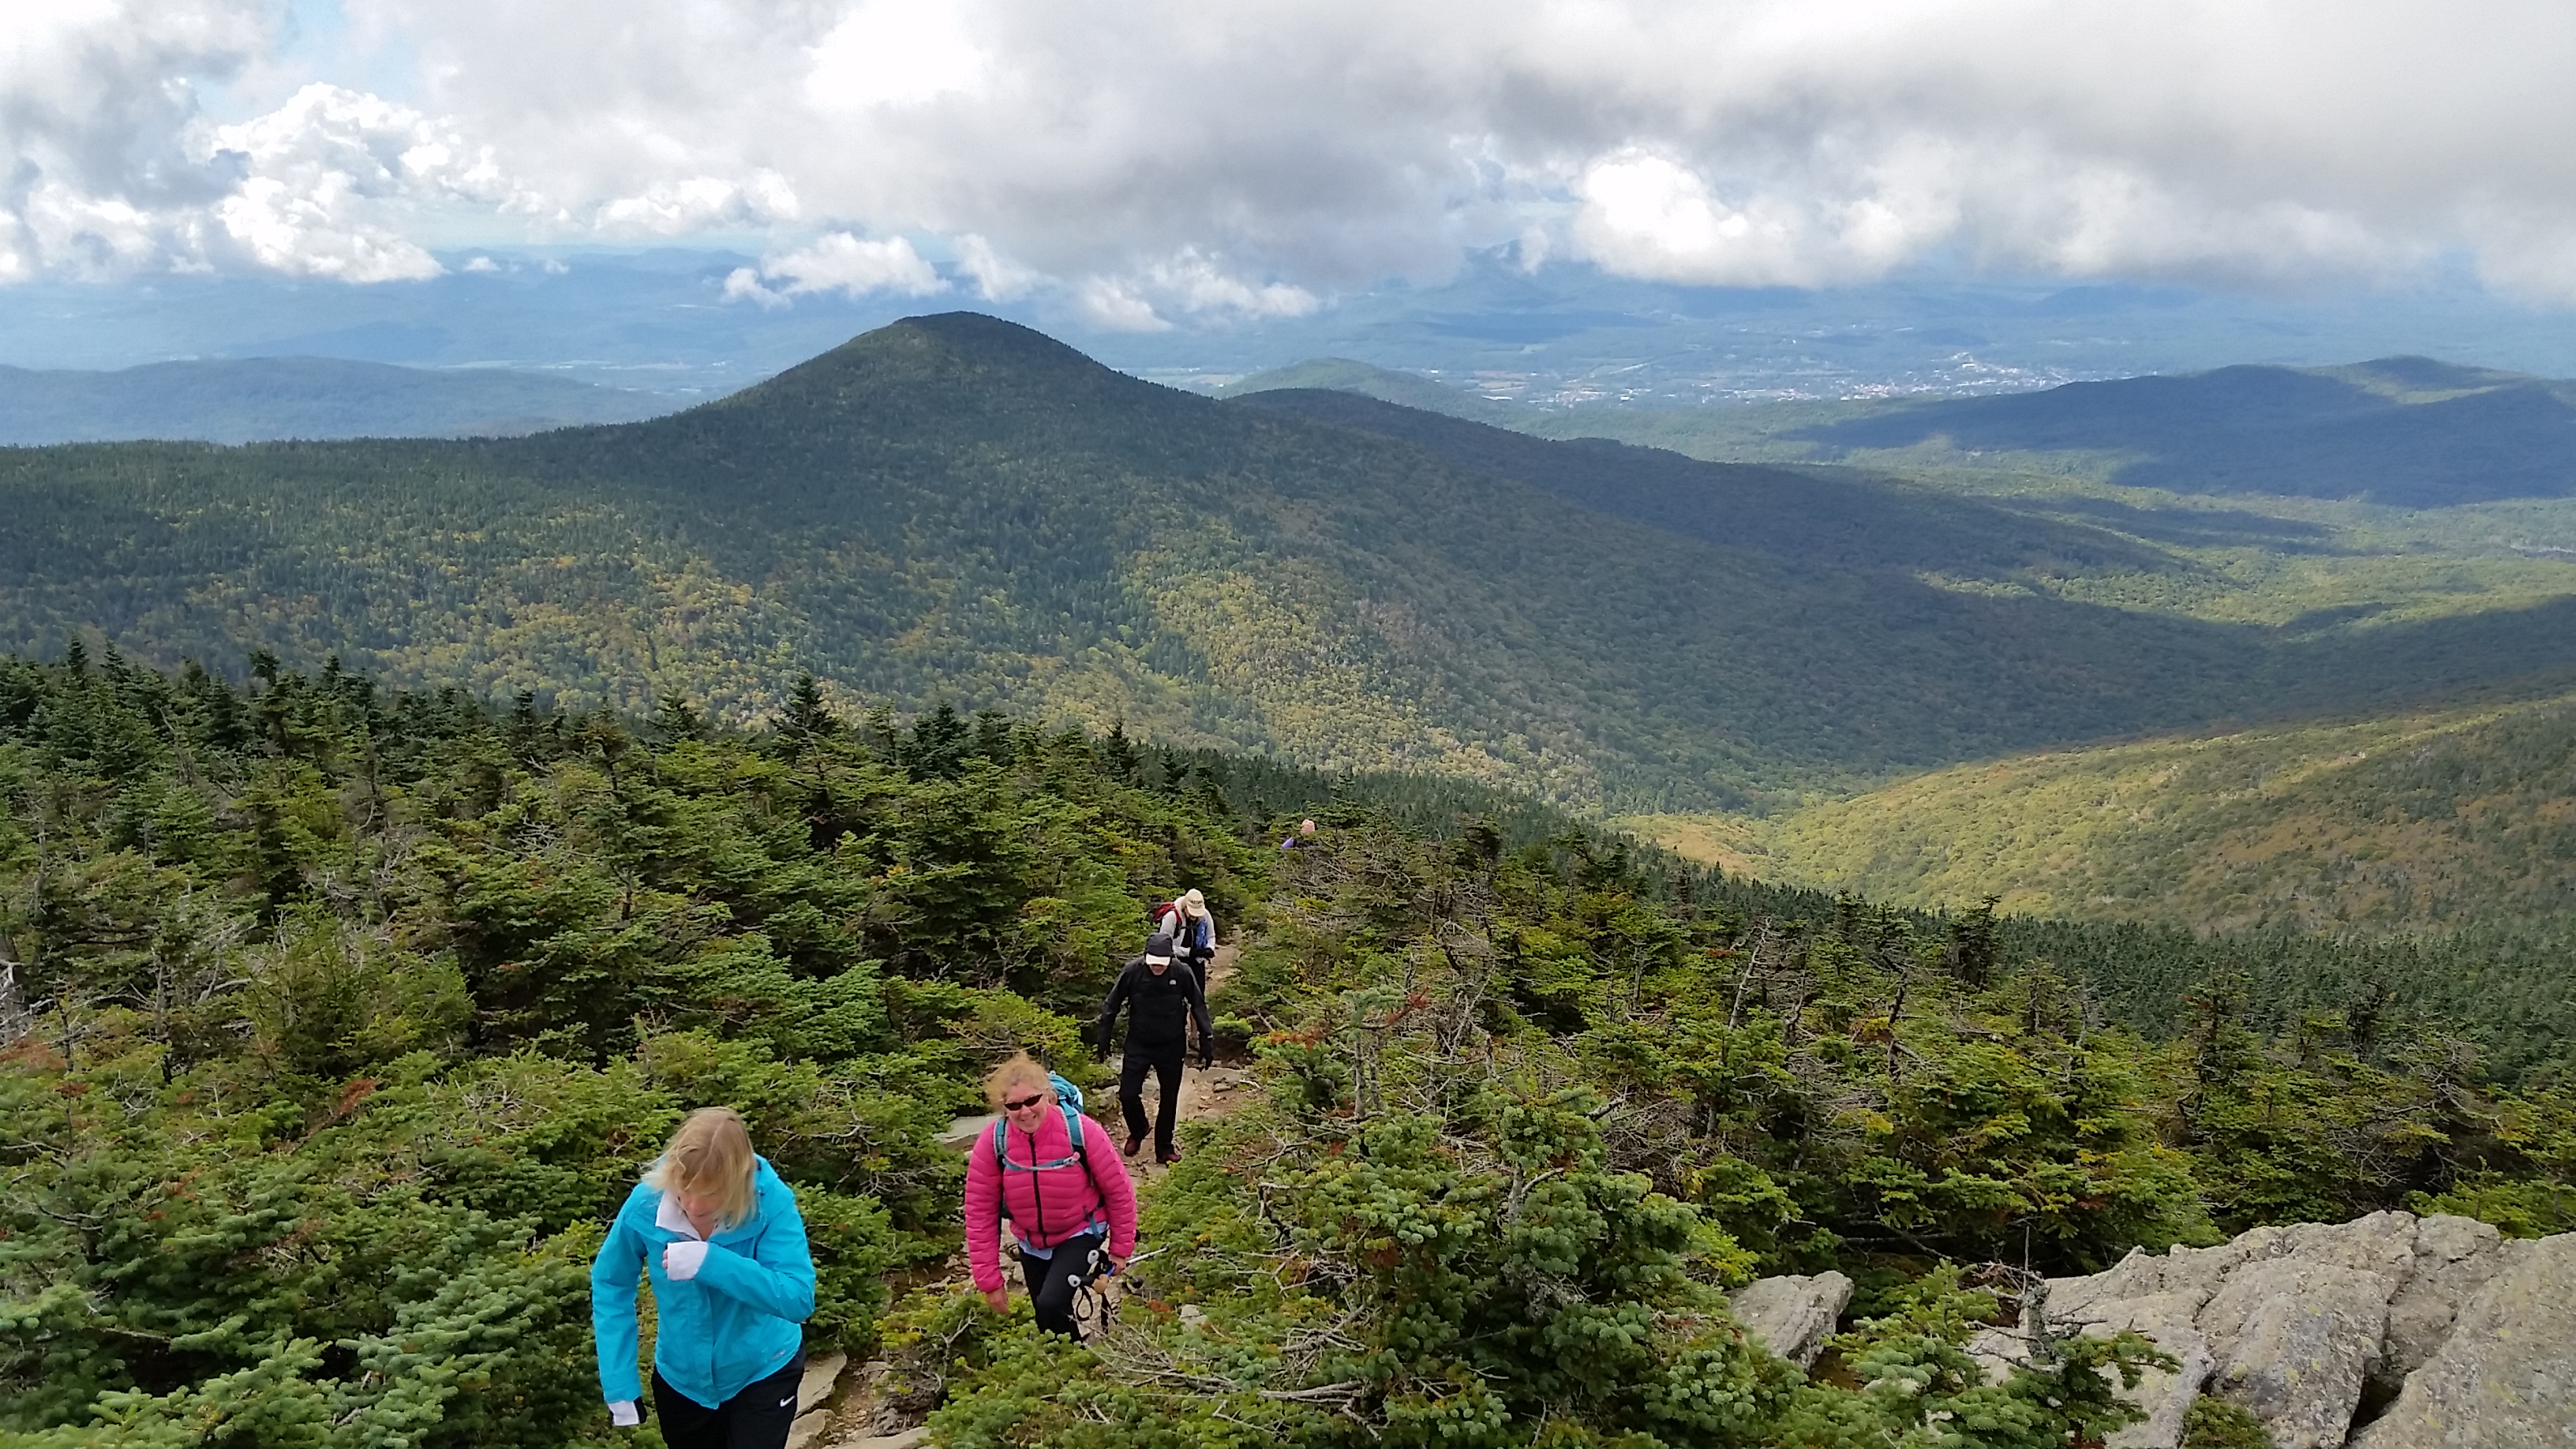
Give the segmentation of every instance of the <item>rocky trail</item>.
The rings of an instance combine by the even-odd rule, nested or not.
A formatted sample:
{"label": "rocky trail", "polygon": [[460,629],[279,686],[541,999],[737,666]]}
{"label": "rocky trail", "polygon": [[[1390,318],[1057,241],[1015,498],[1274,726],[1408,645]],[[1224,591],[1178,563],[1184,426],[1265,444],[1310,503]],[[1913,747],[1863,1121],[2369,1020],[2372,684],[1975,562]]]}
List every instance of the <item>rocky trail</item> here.
{"label": "rocky trail", "polygon": [[[927,1443],[927,1430],[901,1409],[880,1403],[876,1390],[886,1366],[881,1360],[853,1366],[843,1354],[809,1360],[800,1394],[799,1415],[788,1440],[789,1449],[913,1449]],[[1247,1067],[1221,1064],[1206,1070],[1186,1068],[1178,1110],[1183,1122],[1223,1117],[1254,1097],[1258,1090],[1255,1076]],[[963,1152],[986,1138],[995,1119],[990,1113],[955,1118],[940,1140]],[[1088,1114],[1123,1137],[1113,1082],[1089,1093]],[[1240,948],[1226,944],[1213,953],[1205,985],[1210,999],[1230,979]],[[928,1286],[934,1291],[966,1292],[971,1288],[962,1251],[950,1260],[944,1277]],[[1141,1186],[1168,1171],[1147,1151],[1122,1161]],[[1106,1305],[1113,1310],[1123,1285],[1112,1281],[1103,1292]],[[1152,1246],[1140,1243],[1140,1255]]]}
{"label": "rocky trail", "polygon": [[[2106,1449],[2179,1449],[2185,1414],[2199,1395],[2218,1395],[2253,1413],[2278,1449],[2576,1449],[2576,1234],[2530,1241],[2505,1241],[2493,1227],[2464,1218],[2384,1212],[2351,1222],[2256,1228],[2219,1247],[2133,1253],[2103,1274],[2035,1281],[2022,1291],[2020,1326],[1985,1330],[1968,1348],[1998,1381],[2054,1334],[2140,1331],[2180,1361],[2174,1373],[2149,1372],[2129,1397],[2148,1417],[2111,1438]],[[791,1449],[914,1449],[927,1433],[903,1411],[876,1405],[882,1362],[850,1368],[838,1354],[811,1364]],[[1803,1370],[1816,1367],[1854,1292],[1850,1278],[1834,1273],[1763,1279],[1732,1294],[1734,1314],[1748,1336]],[[1247,1068],[1189,1069],[1180,1101],[1184,1121],[1222,1117],[1254,1098],[1259,1085]],[[962,1150],[983,1138],[991,1117],[959,1118],[946,1139]],[[1238,951],[1221,947],[1208,973],[1211,997],[1230,978]],[[1166,1172],[1145,1154],[1125,1162],[1142,1184]],[[1116,1127],[1118,1106],[1095,1091],[1090,1113]],[[962,1253],[938,1287],[967,1291]]]}

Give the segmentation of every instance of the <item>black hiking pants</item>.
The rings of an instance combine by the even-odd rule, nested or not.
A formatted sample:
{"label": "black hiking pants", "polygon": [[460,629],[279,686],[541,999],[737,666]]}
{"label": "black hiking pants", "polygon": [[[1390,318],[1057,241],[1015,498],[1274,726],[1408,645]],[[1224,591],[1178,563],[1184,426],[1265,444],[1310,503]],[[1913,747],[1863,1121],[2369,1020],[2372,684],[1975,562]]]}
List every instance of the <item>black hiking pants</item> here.
{"label": "black hiking pants", "polygon": [[659,1415],[663,1441],[671,1449],[783,1449],[795,1418],[804,1365],[801,1352],[778,1372],[750,1384],[719,1407],[708,1408],[681,1394],[655,1373],[652,1384],[655,1412]]}
{"label": "black hiking pants", "polygon": [[1045,1331],[1079,1337],[1073,1302],[1079,1288],[1091,1281],[1100,1269],[1093,1266],[1093,1254],[1104,1247],[1108,1232],[1105,1228],[1055,1245],[1047,1258],[1036,1257],[1023,1246],[1021,1260],[1025,1284],[1032,1298],[1038,1326]]}
{"label": "black hiking pants", "polygon": [[1149,1066],[1157,1077],[1160,1098],[1153,1126],[1157,1159],[1171,1156],[1174,1149],[1174,1136],[1187,1047],[1186,1037],[1166,1042],[1139,1042],[1131,1037],[1125,1046],[1119,1093],[1119,1099],[1129,1137],[1143,1137],[1147,1127],[1142,1098],[1143,1081]]}

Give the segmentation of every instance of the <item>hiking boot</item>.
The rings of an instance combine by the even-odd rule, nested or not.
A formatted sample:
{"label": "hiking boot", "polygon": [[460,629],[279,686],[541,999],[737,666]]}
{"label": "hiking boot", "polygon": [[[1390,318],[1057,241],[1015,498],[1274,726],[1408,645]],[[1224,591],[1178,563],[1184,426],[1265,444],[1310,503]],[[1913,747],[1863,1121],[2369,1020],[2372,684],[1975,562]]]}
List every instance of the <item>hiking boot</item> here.
{"label": "hiking boot", "polygon": [[1131,1134],[1127,1137],[1123,1150],[1124,1155],[1128,1157],[1135,1157],[1139,1152],[1143,1144],[1144,1138],[1142,1134]]}

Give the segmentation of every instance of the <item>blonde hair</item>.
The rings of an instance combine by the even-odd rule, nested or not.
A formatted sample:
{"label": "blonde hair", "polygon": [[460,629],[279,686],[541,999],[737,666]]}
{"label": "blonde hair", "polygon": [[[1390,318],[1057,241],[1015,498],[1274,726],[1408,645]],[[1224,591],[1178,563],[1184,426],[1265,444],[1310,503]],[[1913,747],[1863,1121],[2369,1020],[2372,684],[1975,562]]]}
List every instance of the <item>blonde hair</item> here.
{"label": "blonde hair", "polygon": [[691,1112],[672,1135],[663,1153],[644,1177],[645,1184],[663,1193],[710,1198],[716,1202],[719,1224],[728,1229],[751,1218],[755,1207],[757,1159],[742,1117],[730,1107],[708,1107]]}
{"label": "blonde hair", "polygon": [[988,1102],[994,1110],[1001,1111],[1013,1085],[1031,1085],[1053,1095],[1054,1090],[1049,1069],[1023,1050],[1001,1063],[986,1078],[983,1085]]}

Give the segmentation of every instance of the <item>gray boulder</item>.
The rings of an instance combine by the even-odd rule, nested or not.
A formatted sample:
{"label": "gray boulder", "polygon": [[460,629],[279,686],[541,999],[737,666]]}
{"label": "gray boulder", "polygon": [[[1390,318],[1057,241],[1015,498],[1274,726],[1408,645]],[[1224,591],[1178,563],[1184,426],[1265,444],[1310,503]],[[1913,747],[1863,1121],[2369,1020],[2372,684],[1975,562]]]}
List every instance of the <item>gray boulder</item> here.
{"label": "gray boulder", "polygon": [[2576,1449],[2576,1233],[2470,1251],[2454,1261],[2486,1260],[2488,1271],[2425,1364],[2407,1377],[2403,1390],[2387,1412],[2352,1438],[2352,1449]]}
{"label": "gray boulder", "polygon": [[2017,1331],[1989,1327],[1977,1331],[1964,1346],[1965,1351],[1980,1367],[1988,1383],[2000,1384],[2028,1362],[2028,1341]]}
{"label": "gray boulder", "polygon": [[[2099,1275],[2047,1280],[2047,1310],[2052,1323],[2085,1324],[2104,1317],[2103,1305],[2135,1305],[2151,1299],[2161,1304],[2153,1316],[2189,1323],[2250,1254],[2246,1238],[2233,1242],[2209,1248],[2174,1247],[2160,1257],[2135,1248],[2119,1264]],[[2120,1310],[2135,1318],[2139,1310],[2128,1308]]]}
{"label": "gray boulder", "polygon": [[2147,1417],[2110,1436],[2107,1449],[2175,1449],[2181,1442],[2186,1414],[2213,1371],[2215,1357],[2195,1321],[2201,1307],[2223,1281],[2223,1272],[2240,1260],[2226,1248],[2202,1250],[2178,1249],[2161,1258],[2136,1251],[2104,1274],[2050,1281],[2047,1295],[2035,1305],[2054,1332],[2108,1338],[2122,1331],[2136,1331],[2179,1361],[2175,1371],[2147,1370],[2135,1386],[2114,1389]]}
{"label": "gray boulder", "polygon": [[1798,1366],[1802,1371],[1812,1366],[1853,1293],[1854,1283],[1839,1271],[1812,1276],[1786,1275],[1758,1280],[1729,1295],[1732,1314],[1747,1336],[1777,1356]]}
{"label": "gray boulder", "polygon": [[[2188,1295],[2155,1293],[2131,1300],[2103,1300],[2075,1293],[2080,1316],[2059,1313],[2052,1297],[2042,1310],[2053,1334],[2076,1332],[2105,1339],[2125,1330],[2135,1330],[2180,1361],[2174,1371],[2146,1370],[2135,1387],[2119,1387],[2116,1374],[2105,1371],[2118,1395],[2139,1409],[2146,1417],[2110,1436],[2105,1449],[2178,1449],[2184,1430],[2184,1419],[2212,1371],[2213,1358],[2205,1338],[2193,1324],[2188,1309],[2176,1316],[2171,1307]],[[2028,1312],[2020,1329],[1986,1328],[1975,1334],[1964,1347],[1991,1383],[2000,1383],[2030,1362],[2033,1325]],[[2128,1286],[2153,1285],[2153,1280],[2123,1279]]]}
{"label": "gray boulder", "polygon": [[2088,1335],[2106,1338],[2124,1329],[2137,1331],[2180,1362],[2174,1371],[2146,1369],[2135,1386],[2117,1389],[2121,1397],[2147,1415],[2144,1420],[2116,1432],[2106,1441],[2107,1449],[2175,1449],[2182,1443],[2185,1416],[2213,1373],[2216,1361],[2204,1334],[2185,1316],[2176,1319],[2169,1311],[2174,1295],[2156,1295],[2105,1311],[2083,1330]]}
{"label": "gray boulder", "polygon": [[2451,1333],[2458,1313],[2499,1268],[2502,1239],[2496,1227],[2462,1216],[2430,1216],[2419,1221],[2411,1276],[2391,1301],[2382,1372],[2392,1386],[2428,1362]]}
{"label": "gray boulder", "polygon": [[2367,1378],[2378,1365],[2389,1302],[2397,1287],[2385,1275],[2335,1263],[2283,1257],[2251,1262],[2235,1272],[2201,1312],[2199,1325],[2209,1340],[2215,1362],[2213,1389],[2245,1407],[2263,1423],[2277,1449],[2338,1449],[2344,1442]]}
{"label": "gray boulder", "polygon": [[2399,1287],[2407,1281],[2414,1262],[2419,1223],[2412,1213],[2384,1210],[2343,1224],[2302,1224],[2254,1229],[2240,1236],[2232,1246],[2242,1246],[2249,1261],[2292,1257],[2304,1262],[2338,1266],[2379,1275]]}

